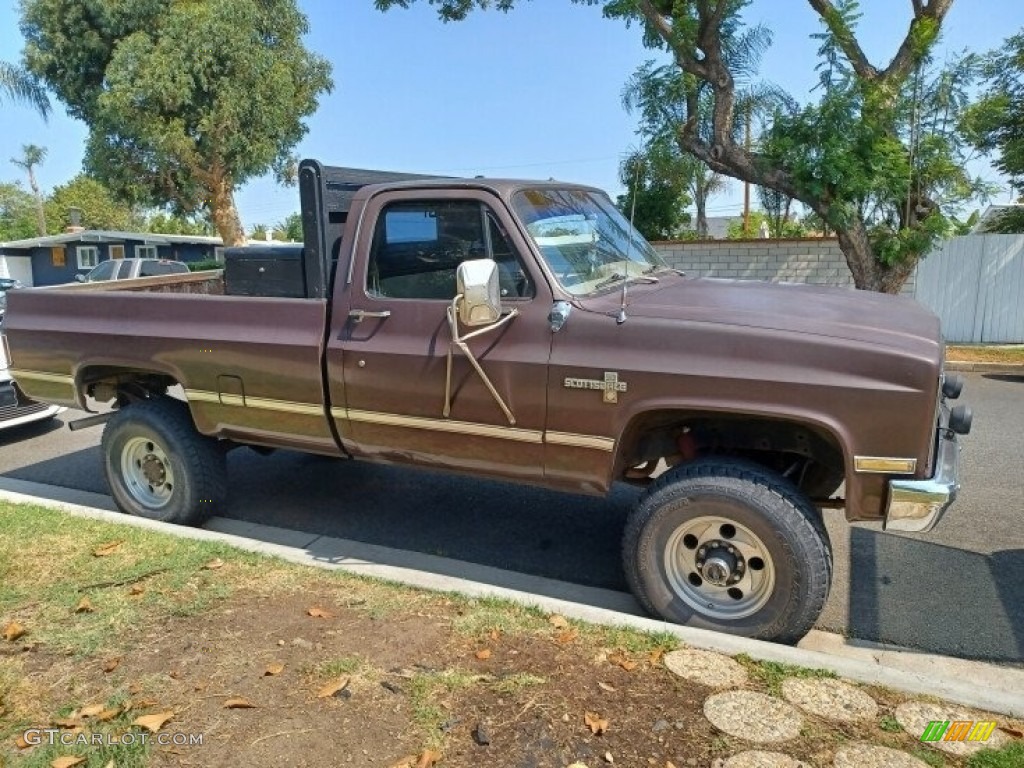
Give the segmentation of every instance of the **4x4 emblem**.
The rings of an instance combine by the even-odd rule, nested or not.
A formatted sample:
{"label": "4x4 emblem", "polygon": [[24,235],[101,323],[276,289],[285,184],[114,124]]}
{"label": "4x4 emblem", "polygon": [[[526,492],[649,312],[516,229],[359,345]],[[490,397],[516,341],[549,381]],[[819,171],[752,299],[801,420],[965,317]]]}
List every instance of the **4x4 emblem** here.
{"label": "4x4 emblem", "polygon": [[564,387],[576,389],[603,390],[603,402],[613,404],[618,402],[618,393],[628,391],[626,382],[619,381],[618,372],[604,372],[604,380],[599,380],[575,378],[564,378]]}

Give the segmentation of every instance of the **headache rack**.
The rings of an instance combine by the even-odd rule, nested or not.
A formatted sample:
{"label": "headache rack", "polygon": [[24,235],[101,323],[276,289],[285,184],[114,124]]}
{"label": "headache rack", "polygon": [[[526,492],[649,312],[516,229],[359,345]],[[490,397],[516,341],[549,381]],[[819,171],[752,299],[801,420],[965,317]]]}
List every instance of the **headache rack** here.
{"label": "headache rack", "polygon": [[354,195],[363,187],[383,183],[444,178],[448,177],[364,169],[326,166],[315,160],[306,159],[299,164],[299,183],[304,243],[303,263],[305,294],[308,298],[325,298],[329,295],[332,276],[337,262],[344,228]]}

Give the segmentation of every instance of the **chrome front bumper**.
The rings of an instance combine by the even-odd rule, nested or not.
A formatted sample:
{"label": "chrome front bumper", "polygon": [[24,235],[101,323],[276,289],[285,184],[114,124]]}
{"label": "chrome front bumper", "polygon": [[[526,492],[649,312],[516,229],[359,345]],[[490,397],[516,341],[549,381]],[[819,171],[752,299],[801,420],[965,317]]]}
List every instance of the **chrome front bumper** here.
{"label": "chrome front bumper", "polygon": [[917,532],[926,532],[932,529],[955,499],[960,489],[959,476],[959,454],[961,449],[955,433],[944,426],[939,429],[934,465],[935,469],[933,478],[924,480],[912,480],[894,479],[889,482],[889,499],[886,512],[884,529],[888,531]]}

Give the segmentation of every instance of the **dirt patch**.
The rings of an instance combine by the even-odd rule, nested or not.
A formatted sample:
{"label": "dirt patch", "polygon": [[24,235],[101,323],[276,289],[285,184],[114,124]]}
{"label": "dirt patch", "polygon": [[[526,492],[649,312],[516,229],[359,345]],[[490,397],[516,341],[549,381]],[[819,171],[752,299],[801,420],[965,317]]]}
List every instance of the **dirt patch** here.
{"label": "dirt patch", "polygon": [[[558,621],[534,632],[507,632],[485,627],[469,635],[454,628],[465,624],[466,609],[442,597],[416,601],[415,609],[378,613],[331,589],[313,593],[288,592],[266,595],[243,591],[199,616],[165,618],[134,633],[131,650],[116,658],[55,658],[41,648],[21,655],[26,674],[39,681],[40,704],[51,720],[74,719],[91,703],[129,707],[114,730],[129,731],[131,721],[144,714],[173,713],[160,732],[181,740],[201,733],[202,744],[152,745],[135,765],[170,766],[245,765],[249,766],[418,765],[429,750],[442,757],[438,765],[464,768],[491,765],[513,768],[563,768],[568,765],[705,766],[752,748],[752,743],[719,731],[702,715],[703,706],[716,689],[680,678],[661,665],[661,649],[604,647],[601,633],[586,634]],[[841,727],[805,714],[807,724],[798,736],[778,746],[788,755],[815,765],[830,764],[840,746],[857,739],[909,751],[921,746],[903,733],[888,733],[874,723]],[[12,750],[10,728],[2,752],[12,764],[30,760],[33,750]],[[87,718],[80,726],[85,733],[92,727]]]}

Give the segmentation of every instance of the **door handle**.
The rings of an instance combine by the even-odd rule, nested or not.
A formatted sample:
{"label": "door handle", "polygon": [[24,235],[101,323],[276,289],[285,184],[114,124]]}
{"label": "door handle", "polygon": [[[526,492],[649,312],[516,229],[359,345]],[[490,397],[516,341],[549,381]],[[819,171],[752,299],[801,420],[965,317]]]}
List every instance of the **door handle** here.
{"label": "door handle", "polygon": [[355,323],[361,323],[364,319],[373,318],[385,319],[391,316],[391,310],[373,311],[369,311],[360,309],[350,310],[348,317]]}

